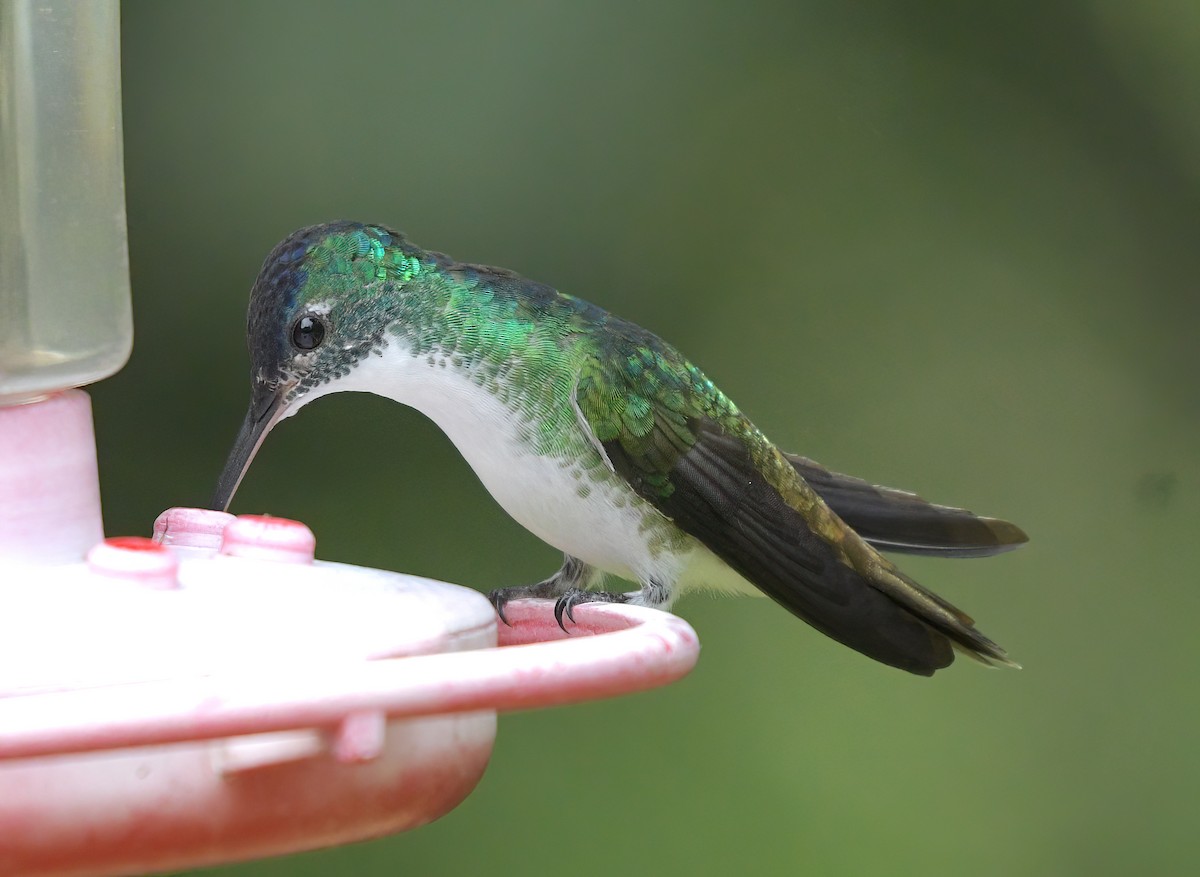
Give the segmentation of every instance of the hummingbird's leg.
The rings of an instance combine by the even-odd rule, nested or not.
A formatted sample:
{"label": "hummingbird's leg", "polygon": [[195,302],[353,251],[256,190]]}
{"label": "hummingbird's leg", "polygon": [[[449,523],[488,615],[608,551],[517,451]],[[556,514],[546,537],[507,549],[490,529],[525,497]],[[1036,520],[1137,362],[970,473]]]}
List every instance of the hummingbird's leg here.
{"label": "hummingbird's leg", "polygon": [[504,611],[505,606],[510,600],[526,598],[561,598],[572,592],[582,592],[603,573],[571,555],[564,554],[563,566],[550,577],[536,584],[498,589],[491,591],[488,596],[501,620],[508,624]]}

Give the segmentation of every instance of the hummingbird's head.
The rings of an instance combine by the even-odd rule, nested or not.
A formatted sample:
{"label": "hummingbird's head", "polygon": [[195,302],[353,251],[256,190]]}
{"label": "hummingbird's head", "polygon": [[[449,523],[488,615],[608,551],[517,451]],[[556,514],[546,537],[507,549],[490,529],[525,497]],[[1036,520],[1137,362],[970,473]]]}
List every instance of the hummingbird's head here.
{"label": "hummingbird's head", "polygon": [[397,289],[419,271],[419,261],[408,253],[402,235],[382,227],[344,221],[302,228],[277,245],[267,258],[253,286],[249,303],[247,339],[251,361],[251,395],[248,410],[214,494],[212,507],[226,509],[259,446],[272,427],[311,400],[332,390],[331,383],[348,374],[358,361],[380,347]]}

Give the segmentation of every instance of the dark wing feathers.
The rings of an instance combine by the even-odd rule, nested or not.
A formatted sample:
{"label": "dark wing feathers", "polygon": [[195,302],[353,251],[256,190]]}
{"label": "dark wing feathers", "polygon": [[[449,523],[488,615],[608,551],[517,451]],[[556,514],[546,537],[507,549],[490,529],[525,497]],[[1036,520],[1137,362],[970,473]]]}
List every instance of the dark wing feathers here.
{"label": "dark wing feathers", "polygon": [[881,550],[946,557],[973,557],[986,556],[1011,550],[1028,541],[1027,535],[1017,526],[1007,521],[979,516],[964,509],[934,504],[913,493],[875,485],[861,479],[833,472],[807,458],[797,455],[785,454],[786,459],[836,513],[865,540]]}
{"label": "dark wing feathers", "polygon": [[[951,663],[953,656],[949,641],[919,621],[916,616],[870,584],[839,557],[835,547],[814,533],[805,520],[759,474],[744,446],[707,421],[694,426],[697,438],[692,448],[677,461],[671,473],[672,492],[654,502],[660,510],[758,588],[821,632],[879,661],[925,676]],[[623,469],[622,449],[605,446],[619,472]]]}
{"label": "dark wing feathers", "polygon": [[[699,371],[654,337],[641,330],[627,338],[608,332],[609,351],[586,364],[577,384],[575,401],[580,417],[614,469],[642,497],[755,586],[816,629],[878,661],[925,676],[953,662],[953,645],[984,663],[1010,663],[1003,650],[973,628],[971,618],[907,578],[876,552],[830,509],[805,478],[808,471],[843,509],[880,539],[914,550],[950,546],[953,553],[985,553],[986,540],[921,531],[918,538],[897,538],[897,533],[912,535],[895,524],[905,503],[916,503],[928,518],[930,505],[910,495],[860,487],[854,479],[834,475],[801,458],[782,458]],[[932,507],[958,521],[960,511]]]}

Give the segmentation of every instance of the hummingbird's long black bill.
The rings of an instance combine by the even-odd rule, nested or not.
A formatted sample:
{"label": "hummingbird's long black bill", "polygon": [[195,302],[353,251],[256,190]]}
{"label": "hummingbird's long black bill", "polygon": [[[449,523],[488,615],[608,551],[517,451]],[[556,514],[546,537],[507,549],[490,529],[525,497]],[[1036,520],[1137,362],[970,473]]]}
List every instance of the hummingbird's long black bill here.
{"label": "hummingbird's long black bill", "polygon": [[246,471],[270,429],[281,419],[284,412],[283,397],[283,388],[273,390],[256,386],[244,419],[219,480],[210,504],[211,508],[222,511],[227,509]]}

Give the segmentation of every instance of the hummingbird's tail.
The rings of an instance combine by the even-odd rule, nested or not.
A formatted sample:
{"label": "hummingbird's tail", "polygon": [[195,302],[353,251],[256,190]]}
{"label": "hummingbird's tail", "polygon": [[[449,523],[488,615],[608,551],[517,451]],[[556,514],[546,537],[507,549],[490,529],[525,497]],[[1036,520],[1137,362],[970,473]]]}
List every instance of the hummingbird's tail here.
{"label": "hummingbird's tail", "polygon": [[[695,419],[688,424],[697,438],[671,469],[671,492],[657,498],[657,507],[680,528],[694,537],[741,577],[820,632],[876,660],[918,675],[930,675],[953,662],[955,650],[990,666],[1016,666],[1001,647],[977,630],[970,616],[905,576],[823,501],[818,491],[774,447],[757,447],[757,459],[747,441],[714,423]],[[625,466],[615,447],[608,453]]]}
{"label": "hummingbird's tail", "polygon": [[931,503],[914,493],[876,485],[861,479],[831,471],[809,459],[798,455],[784,454],[787,461],[841,519],[877,549],[902,553],[947,557],[982,557],[1009,551],[1028,541],[1028,536],[1016,525],[1004,520],[977,515],[965,509]]}
{"label": "hummingbird's tail", "polygon": [[784,457],[830,508],[868,546],[852,552],[863,577],[929,627],[946,637],[955,650],[984,665],[1020,668],[1001,647],[977,630],[970,616],[901,572],[870,549],[944,557],[982,557],[1011,550],[1029,541],[1023,529],[1007,521],[975,515],[968,510],[931,503],[914,493],[875,485],[864,480],[831,471],[805,457],[785,453]]}

